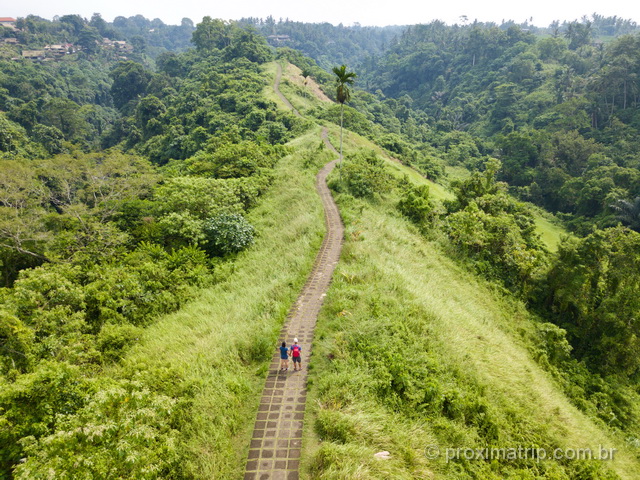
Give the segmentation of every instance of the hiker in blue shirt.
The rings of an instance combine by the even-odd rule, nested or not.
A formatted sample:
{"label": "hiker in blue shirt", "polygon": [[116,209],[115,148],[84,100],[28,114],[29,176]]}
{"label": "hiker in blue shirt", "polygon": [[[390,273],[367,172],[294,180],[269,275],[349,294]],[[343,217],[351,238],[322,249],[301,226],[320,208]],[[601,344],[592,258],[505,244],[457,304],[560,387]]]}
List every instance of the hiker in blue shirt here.
{"label": "hiker in blue shirt", "polygon": [[290,354],[294,364],[294,371],[301,370],[301,348],[299,344],[298,346],[298,339],[294,337],[294,342],[292,346],[290,348]]}
{"label": "hiker in blue shirt", "polygon": [[279,347],[280,349],[280,371],[284,371],[288,370],[288,362],[289,364],[288,355],[288,349],[285,342],[282,342],[281,346]]}

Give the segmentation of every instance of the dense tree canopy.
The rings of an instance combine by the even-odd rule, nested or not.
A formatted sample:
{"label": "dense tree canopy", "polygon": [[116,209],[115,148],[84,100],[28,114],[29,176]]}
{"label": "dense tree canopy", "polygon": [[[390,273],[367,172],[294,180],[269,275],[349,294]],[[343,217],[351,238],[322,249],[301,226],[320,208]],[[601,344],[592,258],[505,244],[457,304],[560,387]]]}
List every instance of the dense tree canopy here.
{"label": "dense tree canopy", "polygon": [[[20,47],[1,45],[0,68],[0,477],[28,479],[46,472],[72,470],[80,476],[146,478],[150,470],[165,478],[186,476],[178,438],[198,386],[177,390],[169,371],[142,378],[127,371],[117,378],[100,376],[107,365],[119,362],[143,331],[161,315],[178,309],[201,287],[213,284],[234,260],[261,235],[247,219],[272,184],[274,165],[293,148],[285,143],[306,130],[314,119],[333,122],[368,138],[394,158],[450,188],[454,198],[439,205],[427,189],[393,177],[377,153],[363,150],[347,153],[341,175],[331,186],[351,202],[375,202],[390,195],[399,221],[409,221],[462,264],[492,282],[502,294],[524,300],[544,322],[540,328],[545,344],[537,351],[579,407],[592,392],[561,376],[567,372],[585,372],[600,409],[620,414],[611,427],[635,432],[620,419],[634,418],[623,396],[611,393],[612,379],[637,391],[640,281],[638,207],[640,196],[640,37],[633,22],[599,16],[540,29],[527,25],[477,23],[448,26],[441,22],[409,27],[367,28],[253,19],[232,22],[206,17],[196,25],[187,17],[176,27],[138,16],[107,22],[97,13],[89,21],[73,14],[50,21],[32,15],[18,20]],[[290,60],[340,103],[308,108],[306,121],[280,109],[263,92],[267,84],[263,64],[273,58]],[[527,200],[551,210],[574,232],[553,254],[543,247]],[[55,43],[70,42],[82,48],[52,61],[9,60],[21,50]],[[358,71],[360,89],[335,88],[329,67],[348,64]],[[110,48],[103,39],[128,41],[132,48],[125,55]],[[131,461],[123,462],[112,454],[125,444]],[[336,72],[347,87],[353,78],[344,66]],[[386,389],[403,393],[400,383]],[[460,177],[447,180],[445,169]],[[292,47],[313,55],[314,61]]]}

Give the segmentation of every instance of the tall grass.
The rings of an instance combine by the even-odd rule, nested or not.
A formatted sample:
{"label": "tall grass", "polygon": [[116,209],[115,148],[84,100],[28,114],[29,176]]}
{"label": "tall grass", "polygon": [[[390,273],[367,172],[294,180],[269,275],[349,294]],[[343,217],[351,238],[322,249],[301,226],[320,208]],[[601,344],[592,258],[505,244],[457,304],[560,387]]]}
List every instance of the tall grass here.
{"label": "tall grass", "polygon": [[[337,198],[347,229],[342,259],[336,270],[316,332],[310,380],[313,420],[305,422],[304,479],[466,478],[538,478],[569,479],[640,478],[639,453],[598,423],[576,409],[548,373],[536,363],[531,352],[535,337],[534,324],[523,305],[509,299],[441,253],[437,245],[425,239],[396,212],[393,197],[366,202],[341,193]],[[617,449],[614,461],[507,459],[488,461],[459,458],[446,462],[446,448],[543,448],[551,455],[555,449],[590,448],[597,453],[600,447]],[[391,460],[374,459],[374,452],[390,451]],[[439,447],[440,456],[429,457]]]}
{"label": "tall grass", "polygon": [[317,152],[321,130],[317,129],[294,142],[296,153],[281,160],[275,171],[274,183],[260,205],[248,215],[249,221],[256,227],[257,237],[255,244],[232,262],[216,270],[219,280],[216,285],[201,292],[198,298],[173,315],[166,316],[146,331],[138,346],[126,357],[121,368],[129,376],[152,375],[157,376],[150,383],[162,392],[190,399],[183,407],[187,430],[181,432],[183,456],[188,460],[185,469],[189,476],[200,479],[229,479],[241,477],[268,363],[275,349],[278,333],[288,310],[299,292],[312,265],[324,233],[323,210],[314,187],[314,179],[317,168],[303,153]]}

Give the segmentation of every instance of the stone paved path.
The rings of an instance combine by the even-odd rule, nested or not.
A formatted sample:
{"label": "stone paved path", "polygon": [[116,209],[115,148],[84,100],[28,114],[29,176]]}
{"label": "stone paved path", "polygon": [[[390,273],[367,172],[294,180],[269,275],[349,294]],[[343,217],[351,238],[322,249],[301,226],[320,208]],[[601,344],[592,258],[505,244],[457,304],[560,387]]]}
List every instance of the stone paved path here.
{"label": "stone paved path", "polygon": [[298,479],[298,469],[300,462],[300,449],[302,442],[302,429],[307,393],[307,369],[311,355],[311,346],[317,318],[334,270],[340,256],[344,228],[336,205],[326,184],[326,177],[338,161],[334,160],[326,165],[316,177],[316,187],[324,206],[327,231],[306,284],[290,311],[277,343],[285,341],[289,347],[296,336],[302,348],[302,370],[293,372],[293,362],[290,363],[288,372],[279,372],[280,352],[275,353],[269,367],[269,372],[258,410],[258,414],[253,432],[245,474],[245,480],[291,480]]}
{"label": "stone paved path", "polygon": [[[307,368],[310,360],[313,337],[316,320],[341,251],[344,229],[337,207],[326,184],[326,178],[338,161],[334,160],[326,165],[316,176],[316,187],[324,206],[327,231],[313,268],[301,293],[289,312],[278,342],[285,341],[289,347],[296,336],[302,348],[302,370],[293,372],[293,362],[290,362],[290,371],[279,372],[279,350],[274,354],[259,407],[244,476],[244,480],[297,480],[299,476],[299,467],[304,417],[306,402]],[[323,140],[335,151],[328,141],[325,128],[322,135]]]}
{"label": "stone paved path", "polygon": [[[314,329],[318,315],[341,251],[344,229],[337,207],[326,184],[326,178],[336,164],[336,159],[326,165],[316,176],[316,188],[321,198],[325,212],[326,234],[315,261],[314,266],[301,293],[289,312],[277,343],[285,341],[289,347],[296,336],[302,348],[302,370],[293,372],[293,362],[290,362],[290,371],[279,372],[279,350],[274,354],[259,406],[244,476],[245,480],[298,480],[304,416],[306,404],[307,368],[310,360]],[[282,74],[282,67],[278,64],[274,85],[275,92],[296,115],[301,116],[278,89]],[[326,128],[322,130],[322,139],[331,151],[338,153],[328,139],[328,132]]]}

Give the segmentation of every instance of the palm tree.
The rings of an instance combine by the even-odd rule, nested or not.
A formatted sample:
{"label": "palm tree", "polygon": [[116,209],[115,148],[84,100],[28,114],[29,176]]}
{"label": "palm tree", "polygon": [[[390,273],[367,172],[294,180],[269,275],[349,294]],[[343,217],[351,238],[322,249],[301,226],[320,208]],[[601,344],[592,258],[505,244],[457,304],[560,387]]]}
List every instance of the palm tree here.
{"label": "palm tree", "polygon": [[609,207],[618,213],[617,219],[628,225],[630,229],[640,232],[640,196],[632,200],[619,199]]}
{"label": "palm tree", "polygon": [[343,130],[343,117],[344,103],[350,101],[350,94],[349,85],[353,85],[354,79],[358,76],[353,72],[346,72],[346,65],[342,65],[341,67],[335,67],[332,69],[336,76],[336,99],[341,104],[340,131],[340,156],[339,160],[341,164],[342,158]]}

